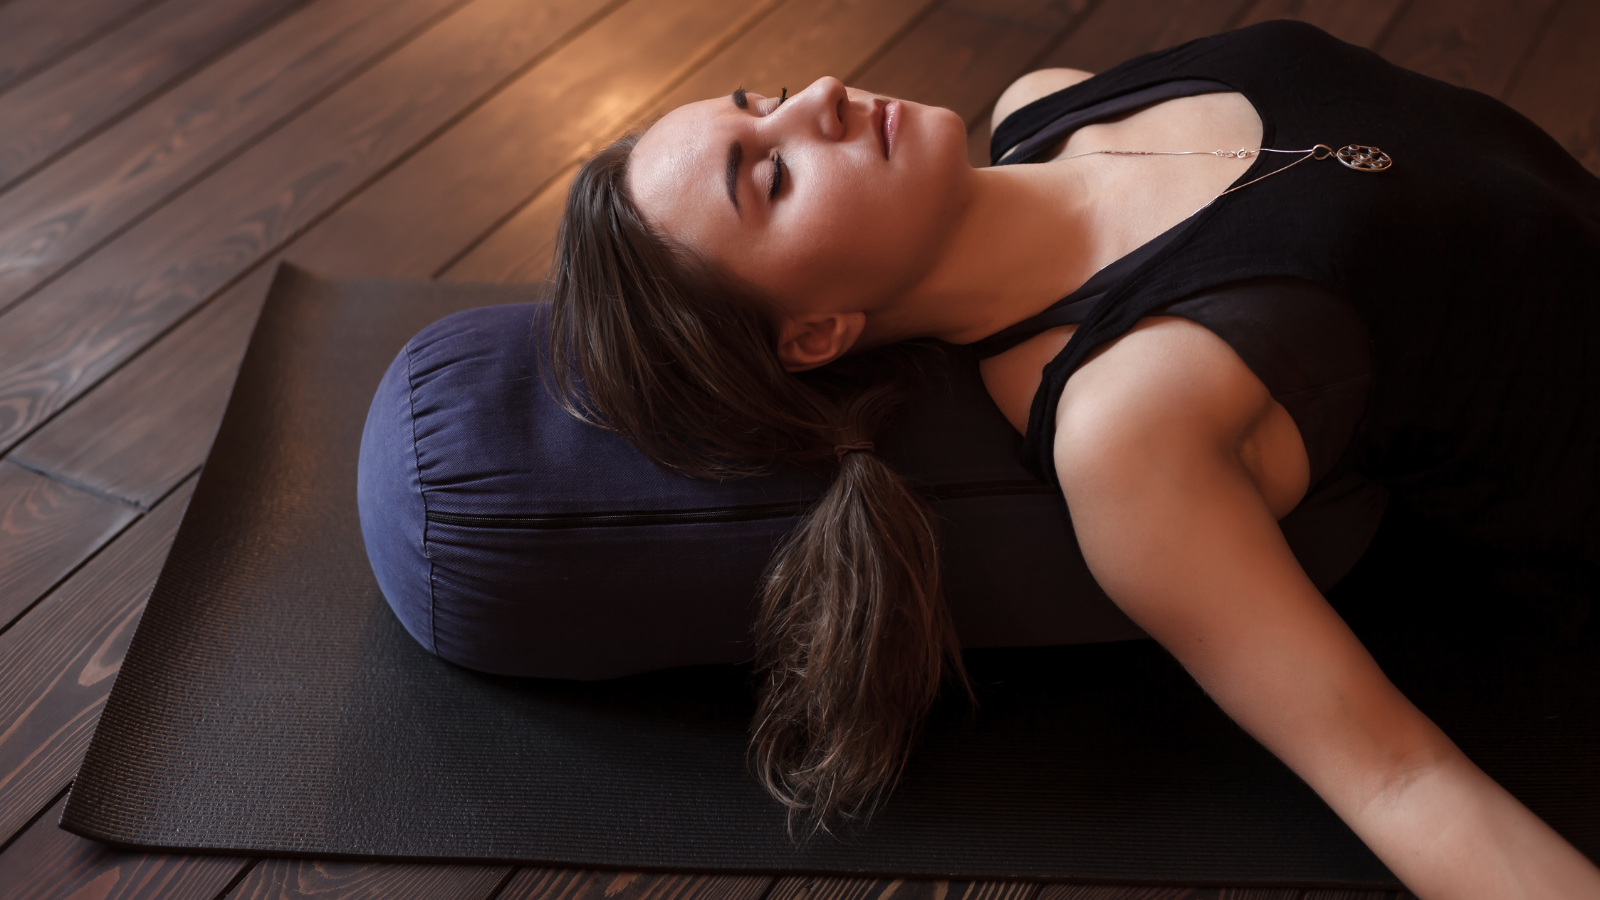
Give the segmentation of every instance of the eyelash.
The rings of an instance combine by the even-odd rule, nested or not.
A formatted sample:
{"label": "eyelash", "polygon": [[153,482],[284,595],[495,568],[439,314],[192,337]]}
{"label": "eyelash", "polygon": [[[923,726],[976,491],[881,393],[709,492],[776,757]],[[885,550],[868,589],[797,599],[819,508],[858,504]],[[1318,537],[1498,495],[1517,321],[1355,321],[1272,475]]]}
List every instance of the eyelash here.
{"label": "eyelash", "polygon": [[[768,202],[774,201],[782,185],[784,164],[780,154],[775,151],[772,158],[773,164],[773,169],[768,192]],[[776,108],[781,106],[787,99],[787,90],[785,86],[782,91]]]}
{"label": "eyelash", "polygon": [[768,196],[769,202],[775,199],[782,185],[782,175],[784,164],[781,156],[775,152],[772,157],[773,167],[772,175],[768,192]]}

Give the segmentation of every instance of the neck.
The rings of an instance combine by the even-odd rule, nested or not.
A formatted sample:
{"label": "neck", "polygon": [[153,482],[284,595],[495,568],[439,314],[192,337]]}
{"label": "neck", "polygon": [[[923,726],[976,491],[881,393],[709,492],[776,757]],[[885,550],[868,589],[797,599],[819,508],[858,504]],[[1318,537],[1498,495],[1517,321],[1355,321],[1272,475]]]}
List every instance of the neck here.
{"label": "neck", "polygon": [[918,337],[932,337],[958,344],[976,341],[1039,312],[1090,278],[1096,258],[1093,193],[1080,168],[1043,164],[971,170],[972,188],[958,223],[927,275],[909,290],[870,315],[863,345],[875,345]]}

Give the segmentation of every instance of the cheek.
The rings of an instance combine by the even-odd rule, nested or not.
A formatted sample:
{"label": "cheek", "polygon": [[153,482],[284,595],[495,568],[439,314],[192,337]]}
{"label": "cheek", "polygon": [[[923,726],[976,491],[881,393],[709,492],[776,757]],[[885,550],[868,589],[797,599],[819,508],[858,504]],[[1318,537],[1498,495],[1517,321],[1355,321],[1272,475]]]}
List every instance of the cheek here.
{"label": "cheek", "polygon": [[892,290],[907,280],[905,274],[915,263],[919,241],[917,222],[881,183],[852,190],[817,191],[808,201],[806,210],[796,210],[794,229],[785,258],[786,279],[796,290],[805,294],[822,293],[863,303]]}
{"label": "cheek", "polygon": [[959,207],[959,193],[967,167],[964,125],[952,115],[959,139],[951,138],[949,123],[926,119],[906,147],[906,156],[887,168],[879,158],[841,160],[836,156],[808,166],[804,185],[796,176],[796,189],[779,203],[788,202],[762,258],[755,282],[795,309],[836,302],[869,309],[875,301],[909,289],[934,265]]}
{"label": "cheek", "polygon": [[810,198],[803,218],[808,244],[821,250],[819,262],[836,273],[866,278],[881,285],[903,283],[906,270],[922,267],[937,243],[937,191],[913,177],[878,169],[859,172],[856,178],[831,180]]}

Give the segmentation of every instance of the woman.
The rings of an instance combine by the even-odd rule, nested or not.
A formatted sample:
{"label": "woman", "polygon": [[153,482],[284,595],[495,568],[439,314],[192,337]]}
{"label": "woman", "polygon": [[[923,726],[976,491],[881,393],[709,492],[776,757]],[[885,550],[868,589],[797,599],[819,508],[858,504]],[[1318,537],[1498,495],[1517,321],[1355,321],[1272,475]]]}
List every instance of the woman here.
{"label": "woman", "polygon": [[[1404,882],[1422,897],[1600,896],[1600,871],[1483,773],[1395,688],[1301,570],[1276,524],[1319,482],[1352,469],[1380,478],[1404,501],[1466,539],[1513,559],[1600,563],[1594,476],[1600,403],[1600,322],[1591,298],[1600,275],[1600,184],[1533,125],[1491,99],[1415,76],[1301,24],[1271,23],[1139,58],[1096,77],[1069,69],[1035,72],[1008,88],[995,109],[997,155],[1019,164],[974,171],[966,164],[964,125],[952,112],[863,94],[826,77],[790,97],[743,92],[681,108],[595,157],[573,184],[556,269],[555,369],[582,379],[564,386],[572,408],[619,431],[661,464],[721,476],[788,464],[837,466],[835,483],[770,567],[759,626],[764,685],[752,739],[759,772],[780,800],[822,818],[868,807],[897,776],[918,723],[945,677],[964,680],[951,626],[939,597],[934,525],[923,503],[872,450],[871,439],[916,362],[912,349],[857,354],[924,337],[984,347],[983,379],[1041,476],[1060,485],[1088,566],[1113,601],[1178,658],[1227,713],[1303,777]],[[1371,336],[1342,341],[1341,353],[1363,357],[1357,377],[1320,384],[1315,404],[1263,380],[1263,359],[1325,352],[1305,323],[1350,321]],[[1208,320],[1303,332],[1264,351]],[[1111,152],[1265,148],[1296,152],[1129,156]],[[1356,169],[1328,156],[1348,143],[1380,146],[1346,151]]]}

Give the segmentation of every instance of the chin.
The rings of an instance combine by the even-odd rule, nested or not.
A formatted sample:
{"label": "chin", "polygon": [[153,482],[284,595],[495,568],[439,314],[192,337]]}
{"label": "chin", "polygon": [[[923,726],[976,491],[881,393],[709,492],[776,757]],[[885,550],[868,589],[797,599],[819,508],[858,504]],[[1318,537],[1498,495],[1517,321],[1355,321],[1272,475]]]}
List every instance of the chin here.
{"label": "chin", "polygon": [[[913,136],[918,141],[916,167],[921,188],[929,193],[927,200],[934,201],[936,197],[944,197],[945,202],[957,201],[962,189],[958,186],[967,182],[973,171],[967,152],[967,133],[964,121],[953,111],[942,107],[917,105]],[[948,189],[940,189],[938,185],[947,185]]]}

